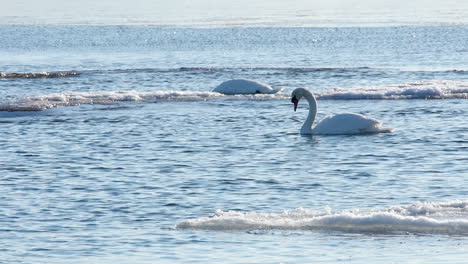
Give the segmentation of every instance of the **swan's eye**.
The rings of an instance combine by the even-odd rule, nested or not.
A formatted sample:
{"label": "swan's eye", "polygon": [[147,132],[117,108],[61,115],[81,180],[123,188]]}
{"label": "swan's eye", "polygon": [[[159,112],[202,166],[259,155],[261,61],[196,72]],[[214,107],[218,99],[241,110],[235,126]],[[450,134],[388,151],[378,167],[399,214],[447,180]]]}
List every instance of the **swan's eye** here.
{"label": "swan's eye", "polygon": [[296,96],[294,96],[291,98],[291,102],[293,103],[297,103],[298,102],[298,98],[297,100]]}
{"label": "swan's eye", "polygon": [[295,97],[297,96],[293,96],[291,100],[291,101],[294,105],[294,111],[296,111],[298,104],[299,100]]}

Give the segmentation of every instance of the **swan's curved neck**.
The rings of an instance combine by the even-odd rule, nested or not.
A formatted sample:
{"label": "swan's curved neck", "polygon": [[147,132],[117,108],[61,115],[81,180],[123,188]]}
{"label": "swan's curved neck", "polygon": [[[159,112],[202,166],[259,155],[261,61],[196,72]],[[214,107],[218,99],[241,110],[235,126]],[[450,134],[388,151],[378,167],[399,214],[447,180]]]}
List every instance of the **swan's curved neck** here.
{"label": "swan's curved neck", "polygon": [[318,107],[317,102],[313,94],[307,91],[306,90],[303,96],[308,101],[309,105],[309,114],[300,131],[302,135],[303,134],[312,134],[313,132],[312,126],[316,116]]}

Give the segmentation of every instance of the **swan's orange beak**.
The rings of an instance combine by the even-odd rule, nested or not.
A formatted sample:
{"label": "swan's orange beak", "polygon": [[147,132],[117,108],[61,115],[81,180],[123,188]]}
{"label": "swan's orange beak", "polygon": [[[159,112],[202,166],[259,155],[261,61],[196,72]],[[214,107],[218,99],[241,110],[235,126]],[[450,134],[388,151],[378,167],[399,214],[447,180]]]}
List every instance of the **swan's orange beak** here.
{"label": "swan's orange beak", "polygon": [[291,101],[294,105],[294,111],[296,111],[298,104],[299,101],[296,97],[295,95],[294,97],[292,97]]}

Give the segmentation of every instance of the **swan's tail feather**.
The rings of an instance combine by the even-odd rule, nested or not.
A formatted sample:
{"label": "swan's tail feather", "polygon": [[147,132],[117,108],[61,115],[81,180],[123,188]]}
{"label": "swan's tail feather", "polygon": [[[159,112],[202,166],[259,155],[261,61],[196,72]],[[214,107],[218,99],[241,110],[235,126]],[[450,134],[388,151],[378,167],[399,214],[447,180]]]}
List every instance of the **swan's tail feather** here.
{"label": "swan's tail feather", "polygon": [[283,91],[284,88],[276,88],[278,89],[273,89],[271,92],[271,94],[275,94],[280,92]]}
{"label": "swan's tail feather", "polygon": [[395,129],[391,128],[387,128],[382,126],[380,122],[379,124],[378,124],[372,128],[367,131],[370,133],[390,133],[394,132]]}

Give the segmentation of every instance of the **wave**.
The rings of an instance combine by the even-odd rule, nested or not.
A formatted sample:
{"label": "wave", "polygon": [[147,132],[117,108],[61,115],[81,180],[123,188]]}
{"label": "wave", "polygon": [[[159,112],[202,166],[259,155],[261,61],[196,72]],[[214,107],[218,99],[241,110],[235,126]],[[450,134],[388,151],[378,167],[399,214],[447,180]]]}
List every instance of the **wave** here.
{"label": "wave", "polygon": [[0,72],[0,79],[19,79],[24,78],[28,79],[37,78],[55,78],[64,77],[77,76],[81,74],[80,72],[76,71],[60,71],[56,72],[39,72],[33,73],[35,72],[29,73],[8,73]]}
{"label": "wave", "polygon": [[238,99],[257,100],[276,99],[281,99],[288,98],[284,95],[265,94],[247,95],[241,95],[227,96],[216,92],[168,91],[141,92],[133,91],[112,91],[104,92],[78,92],[58,93],[40,96],[36,96],[16,99],[0,102],[0,111],[14,112],[21,111],[41,111],[56,107],[63,106],[92,105],[106,105],[115,104],[123,102],[147,102],[170,101],[202,101],[215,98]]}
{"label": "wave", "polygon": [[[353,73],[376,74],[381,74],[393,72],[406,72],[408,71],[389,68],[353,67],[278,67],[259,66],[237,67],[228,67],[186,66],[188,67],[164,68],[123,68],[100,70],[80,70],[82,71],[71,70],[44,72],[29,72],[25,73],[9,72],[0,72],[0,79],[40,78],[47,78],[70,77],[85,74],[108,74],[155,73],[178,72],[229,72],[238,71],[242,72],[247,71],[274,71],[299,73],[329,72],[338,74]],[[451,69],[449,70],[416,71],[416,72],[441,73],[452,73],[464,75],[468,74],[467,70],[461,69]]]}
{"label": "wave", "polygon": [[335,71],[350,71],[369,70],[372,68],[368,67],[262,67],[257,66],[255,67],[181,67],[174,70],[187,71],[212,71],[235,70],[274,70],[287,71],[308,72],[312,72]]}
{"label": "wave", "polygon": [[214,215],[195,219],[184,220],[175,226],[179,229],[194,229],[228,231],[263,230],[332,230],[348,232],[377,233],[400,233],[445,234],[468,235],[468,200],[462,201],[438,202],[419,202],[411,205],[390,207],[386,209],[364,210],[359,209],[336,212],[332,212],[329,208],[323,211],[317,211],[301,208],[290,212],[276,213],[229,211],[216,211]]}
{"label": "wave", "polygon": [[400,99],[468,99],[468,81],[432,80],[434,81],[424,81],[392,85],[375,86],[351,88],[340,88],[316,93],[318,99],[339,100],[377,100]]}
{"label": "wave", "polygon": [[[265,100],[278,100],[289,99],[289,93],[245,95],[225,95],[215,92],[193,91],[157,91],[149,92],[127,91],[99,91],[95,92],[72,92],[58,93],[0,101],[0,111],[7,111],[11,112],[20,111],[39,111],[61,106],[74,106],[88,104],[98,104],[105,105],[114,104],[122,102],[144,102],[171,101],[200,101],[219,98],[228,99]],[[468,99],[468,81],[445,81],[437,80],[435,81],[426,81],[394,85],[348,88],[339,88],[331,90],[319,91],[313,91],[316,96],[319,100],[376,100],[431,99]]]}
{"label": "wave", "polygon": [[363,70],[371,70],[367,67],[344,68],[322,67],[210,67],[196,66],[194,67],[161,68],[131,68],[99,70],[65,71],[39,72],[28,72],[24,73],[12,72],[0,72],[0,79],[24,79],[47,78],[71,77],[86,74],[121,74],[144,73],[156,73],[179,72],[216,72],[247,71],[276,71],[299,72],[322,72],[326,71],[335,72],[351,72]]}
{"label": "wave", "polygon": [[[353,73],[357,72],[370,73],[377,73],[382,74],[386,72],[406,72],[406,70],[402,70],[390,68],[375,68],[363,66],[361,67],[300,67],[302,66],[288,67],[262,66],[243,66],[239,67],[207,66],[184,66],[186,67],[166,68],[141,68],[98,70],[85,70],[81,73],[136,73],[143,72],[147,73],[158,72],[227,72],[238,71],[242,72],[247,71],[274,71],[300,73],[328,72],[339,73]],[[463,69],[450,69],[446,70],[416,71],[417,72],[442,73],[450,73],[467,74],[467,71]]]}
{"label": "wave", "polygon": [[86,104],[93,104],[106,105],[124,102],[170,100],[181,100],[185,101],[190,100],[202,100],[208,98],[222,96],[218,93],[208,92],[167,91],[144,92],[128,91],[111,91],[109,92],[79,92],[59,93],[40,96],[29,97],[6,101],[7,102],[0,103],[0,111],[7,111],[11,112],[20,111],[40,111],[60,106],[74,106]]}

